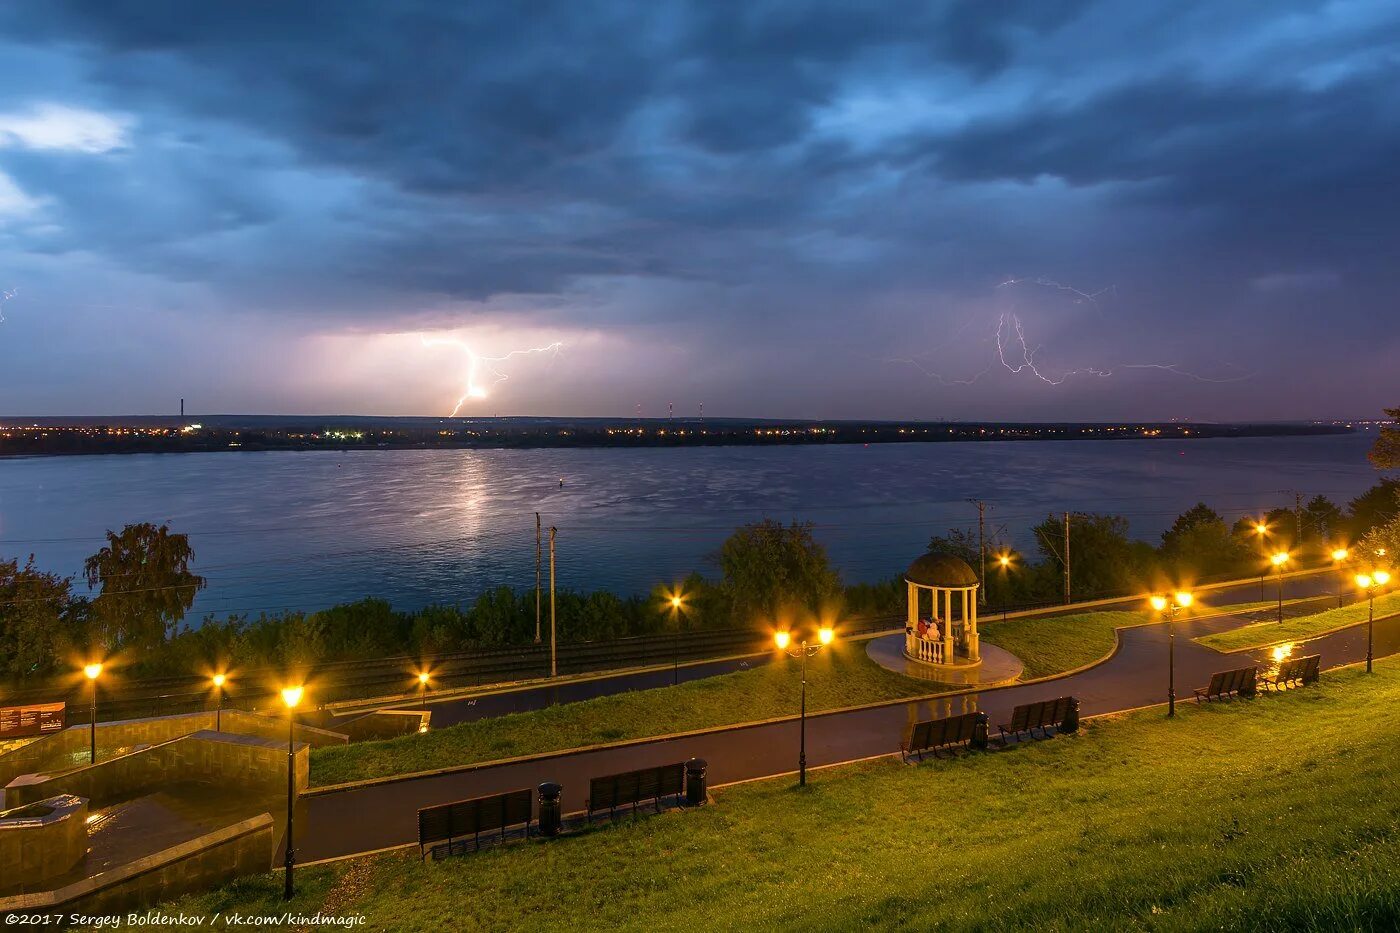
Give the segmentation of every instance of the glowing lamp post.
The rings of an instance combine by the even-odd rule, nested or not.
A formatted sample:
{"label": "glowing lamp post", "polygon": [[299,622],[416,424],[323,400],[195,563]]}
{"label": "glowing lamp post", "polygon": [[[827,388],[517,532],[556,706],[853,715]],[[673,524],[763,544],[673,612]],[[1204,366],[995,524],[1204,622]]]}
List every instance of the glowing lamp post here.
{"label": "glowing lamp post", "polygon": [[295,709],[302,699],[304,690],[301,685],[285,687],[280,693],[287,710],[288,719],[287,802],[287,822],[285,856],[284,899],[289,901],[294,895],[293,873],[295,860],[294,847],[295,758],[294,743]]}
{"label": "glowing lamp post", "polygon": [[[1253,527],[1253,531],[1258,535],[1261,554],[1265,550],[1268,525],[1261,521],[1257,521]],[[1264,600],[1265,573],[1261,570],[1260,583],[1260,602]]]}
{"label": "glowing lamp post", "polygon": [[1273,554],[1270,559],[1277,572],[1277,622],[1283,623],[1283,579],[1284,567],[1290,559],[1289,552],[1280,551]]}
{"label": "glowing lamp post", "polygon": [[97,719],[97,680],[103,671],[103,664],[99,662],[94,662],[86,665],[83,670],[85,676],[89,682],[91,703],[90,708],[90,764],[95,764],[95,727]]}
{"label": "glowing lamp post", "polygon": [[[1337,547],[1331,551],[1331,557],[1335,566],[1342,567],[1348,559],[1350,555],[1349,549],[1343,547]],[[1343,589],[1339,586],[1337,595],[1338,601],[1338,608],[1342,608],[1344,600]]]}
{"label": "glowing lamp post", "polygon": [[1366,668],[1367,674],[1372,673],[1373,655],[1374,599],[1376,590],[1390,581],[1390,574],[1384,570],[1376,570],[1369,574],[1358,574],[1355,578],[1356,585],[1366,594],[1368,601],[1368,614]]}
{"label": "glowing lamp post", "polygon": [[1176,694],[1174,683],[1174,654],[1175,632],[1174,626],[1177,610],[1191,606],[1195,597],[1188,591],[1177,591],[1171,598],[1161,595],[1153,595],[1150,599],[1151,606],[1160,615],[1164,615],[1167,621],[1168,633],[1168,717],[1174,717]]}
{"label": "glowing lamp post", "polygon": [[680,635],[680,617],[685,608],[685,593],[678,588],[666,597],[666,605],[675,627],[673,634],[673,686],[678,685],[679,679],[678,671],[679,663]]}
{"label": "glowing lamp post", "polygon": [[805,697],[807,681],[806,668],[807,658],[815,654],[823,648],[831,644],[834,638],[834,630],[828,626],[823,626],[818,633],[818,643],[810,646],[805,637],[797,647],[792,647],[791,636],[787,630],[779,630],[774,637],[776,647],[787,655],[801,660],[800,744],[799,749],[799,786],[806,785],[805,719],[806,706]]}
{"label": "glowing lamp post", "polygon": [[224,690],[227,679],[225,673],[216,673],[211,678],[211,683],[216,692],[216,732],[221,730],[221,712],[224,701]]}

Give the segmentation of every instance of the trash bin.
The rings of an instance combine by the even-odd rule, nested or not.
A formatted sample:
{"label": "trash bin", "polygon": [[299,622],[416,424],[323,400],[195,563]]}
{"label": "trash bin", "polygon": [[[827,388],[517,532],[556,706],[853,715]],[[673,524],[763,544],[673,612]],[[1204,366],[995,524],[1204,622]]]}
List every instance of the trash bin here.
{"label": "trash bin", "polygon": [[1062,733],[1072,733],[1077,732],[1080,726],[1080,702],[1078,698],[1070,697],[1068,707],[1067,713],[1063,722],[1059,724],[1058,731]]}
{"label": "trash bin", "polygon": [[556,837],[562,832],[562,808],[561,804],[562,786],[552,782],[545,782],[538,785],[538,824],[539,834],[544,837]]}
{"label": "trash bin", "polygon": [[707,794],[707,785],[706,776],[707,764],[706,760],[698,758],[691,758],[686,763],[686,806],[700,806],[706,802]]}
{"label": "trash bin", "polygon": [[973,736],[970,743],[973,748],[980,750],[987,750],[989,743],[989,718],[987,713],[978,711],[975,716]]}

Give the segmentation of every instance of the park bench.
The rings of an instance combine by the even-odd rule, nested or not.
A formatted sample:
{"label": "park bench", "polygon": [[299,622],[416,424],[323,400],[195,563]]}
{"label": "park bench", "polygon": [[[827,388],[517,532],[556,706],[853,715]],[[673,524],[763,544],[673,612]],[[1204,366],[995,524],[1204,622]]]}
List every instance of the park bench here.
{"label": "park bench", "polygon": [[647,801],[653,801],[659,812],[662,798],[683,795],[685,778],[685,763],[677,763],[646,768],[591,779],[587,804],[587,815],[590,820],[595,812],[606,809],[612,817],[618,807],[636,806]]}
{"label": "park bench", "polygon": [[1277,673],[1272,677],[1266,677],[1261,680],[1266,686],[1279,690],[1292,686],[1314,684],[1320,679],[1320,654],[1287,659],[1281,662]]}
{"label": "park bench", "polygon": [[907,763],[912,755],[917,754],[920,761],[925,752],[932,752],[936,758],[941,749],[971,742],[975,734],[979,714],[974,712],[927,721],[916,722],[910,728],[901,747],[901,758]]}
{"label": "park bench", "polygon": [[1029,733],[1033,738],[1037,729],[1041,730],[1045,737],[1049,737],[1049,727],[1054,726],[1058,730],[1069,714],[1073,701],[1073,697],[1061,697],[1017,706],[1013,710],[1010,722],[998,725],[1002,743],[1006,745],[1009,736],[1018,736],[1023,733]]}
{"label": "park bench", "polygon": [[1194,689],[1195,698],[1198,704],[1203,700],[1222,699],[1230,695],[1251,696],[1256,692],[1257,667],[1248,667],[1239,669],[1214,673],[1208,686]]}
{"label": "park bench", "polygon": [[450,855],[454,844],[465,844],[467,836],[471,836],[475,847],[479,849],[481,833],[499,831],[500,838],[504,839],[508,828],[523,824],[526,839],[530,833],[532,794],[531,789],[522,789],[498,794],[418,809],[418,838],[421,859],[444,848]]}

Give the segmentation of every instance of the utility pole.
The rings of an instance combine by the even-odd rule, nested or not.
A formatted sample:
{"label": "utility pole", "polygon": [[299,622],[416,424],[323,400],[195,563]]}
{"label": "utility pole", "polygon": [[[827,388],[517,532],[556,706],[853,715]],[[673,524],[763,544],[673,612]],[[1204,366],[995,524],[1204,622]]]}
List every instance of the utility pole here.
{"label": "utility pole", "polygon": [[985,541],[985,502],[979,499],[971,500],[976,506],[978,511],[978,547],[980,566],[980,576],[981,584],[978,588],[979,601],[982,606],[986,607],[987,579]]}
{"label": "utility pole", "polygon": [[538,645],[541,641],[541,615],[542,603],[541,596],[542,554],[541,531],[541,520],[540,513],[536,510],[535,515],[536,545],[536,579],[535,594],[536,626],[534,642]]}
{"label": "utility pole", "polygon": [[550,677],[554,678],[557,674],[557,641],[555,587],[555,544],[557,528],[550,526],[549,535],[550,585],[551,631],[550,658]]}
{"label": "utility pole", "polygon": [[1064,550],[1063,554],[1064,560],[1064,600],[1067,605],[1071,602],[1070,545],[1070,514],[1067,510],[1064,514]]}
{"label": "utility pole", "polygon": [[1295,548],[1301,548],[1303,537],[1302,510],[1302,496],[1301,492],[1295,490]]}

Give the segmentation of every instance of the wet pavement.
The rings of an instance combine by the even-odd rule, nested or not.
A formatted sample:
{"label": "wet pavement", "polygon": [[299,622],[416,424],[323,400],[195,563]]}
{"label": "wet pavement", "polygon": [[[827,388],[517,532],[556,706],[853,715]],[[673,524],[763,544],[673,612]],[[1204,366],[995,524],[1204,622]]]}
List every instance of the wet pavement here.
{"label": "wet pavement", "polygon": [[[795,718],[623,746],[543,756],[533,760],[477,766],[470,769],[303,797],[298,806],[298,824],[307,827],[298,847],[299,861],[318,860],[410,843],[416,840],[417,808],[536,785],[547,780],[562,784],[565,811],[583,809],[590,778],[697,757],[708,760],[710,785],[785,774],[796,770],[799,726]],[[1056,681],[1001,687],[851,711],[809,715],[807,724],[808,766],[854,761],[896,752],[907,724],[917,720],[979,710],[988,713],[993,727],[1007,720],[1014,705],[1067,695],[1079,697],[1083,716],[1127,710],[1166,702],[1168,629],[1164,623],[1121,629],[1118,651],[1104,664]],[[1193,688],[1205,685],[1213,672],[1273,658],[1269,649],[1228,656],[1193,642],[1193,637],[1266,619],[1271,609],[1176,623],[1176,685],[1178,697],[1191,698]],[[1321,653],[1324,669],[1365,658],[1365,624],[1308,642],[1304,653]],[[1400,618],[1390,618],[1375,625],[1375,656],[1400,652]],[[1252,598],[1238,593],[1235,600]]]}

